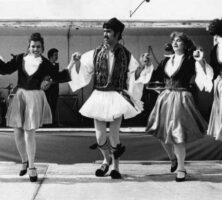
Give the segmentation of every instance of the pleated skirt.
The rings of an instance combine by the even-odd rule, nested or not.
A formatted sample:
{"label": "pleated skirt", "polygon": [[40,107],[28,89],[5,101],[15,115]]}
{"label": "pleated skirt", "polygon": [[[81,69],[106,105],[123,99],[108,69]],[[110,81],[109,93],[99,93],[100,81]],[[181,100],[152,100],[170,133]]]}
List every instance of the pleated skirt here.
{"label": "pleated skirt", "polygon": [[21,89],[19,88],[13,98],[8,108],[8,110],[6,116],[6,120],[7,126],[15,128],[22,128],[25,130],[31,130],[36,129],[40,127],[44,124],[48,124],[52,123],[52,117],[51,110],[46,98],[44,91],[40,90],[27,90]]}
{"label": "pleated skirt", "polygon": [[142,102],[138,100],[133,100],[131,97],[131,103],[124,98],[119,92],[113,91],[100,91],[95,89],[85,103],[84,103],[79,112],[84,116],[90,118],[96,119],[100,121],[113,121],[118,118],[123,116],[126,119],[131,118],[137,115],[143,110],[143,106]]}
{"label": "pleated skirt", "polygon": [[159,96],[153,109],[149,117],[146,130],[148,134],[150,134],[164,142],[170,144],[175,144],[191,142],[201,138],[206,135],[207,127],[207,123],[198,110],[195,105],[193,97],[191,93],[187,91],[164,90]]}

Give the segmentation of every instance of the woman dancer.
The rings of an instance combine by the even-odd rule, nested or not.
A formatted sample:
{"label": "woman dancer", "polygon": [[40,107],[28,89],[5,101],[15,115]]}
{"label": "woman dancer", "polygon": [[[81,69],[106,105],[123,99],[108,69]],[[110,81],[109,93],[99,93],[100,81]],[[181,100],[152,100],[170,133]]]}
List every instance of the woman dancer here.
{"label": "woman dancer", "polygon": [[208,135],[215,137],[216,140],[222,140],[222,100],[221,96],[222,92],[222,19],[215,19],[210,22],[208,32],[215,37],[215,44],[210,54],[210,63],[214,71],[214,78],[216,78],[214,81],[214,99],[210,117],[208,129]]}
{"label": "woman dancer", "polygon": [[46,76],[50,76],[54,81],[61,82],[69,76],[69,70],[64,70],[61,72],[56,72],[51,65],[51,64],[42,54],[44,50],[44,41],[42,37],[39,33],[33,33],[29,39],[28,52],[14,56],[13,59],[6,63],[0,60],[0,74],[10,74],[17,70],[18,72],[18,89],[10,105],[6,116],[7,126],[14,128],[15,139],[17,148],[19,152],[22,162],[22,168],[19,174],[21,176],[26,175],[29,166],[29,176],[31,182],[37,182],[37,171],[34,164],[36,149],[35,131],[44,124],[52,123],[52,118],[51,111],[43,90],[41,90],[41,84]]}
{"label": "woman dancer", "polygon": [[193,141],[203,137],[207,128],[207,124],[197,109],[194,102],[191,92],[189,92],[189,83],[193,76],[196,75],[195,81],[200,90],[210,91],[212,87],[212,82],[213,74],[212,70],[203,57],[203,51],[199,49],[194,51],[195,47],[192,41],[188,36],[181,32],[173,32],[171,35],[171,42],[174,53],[172,56],[166,58],[161,62],[156,71],[153,71],[152,80],[165,83],[165,87],[158,97],[155,105],[149,117],[146,131],[159,139],[172,162],[171,168],[171,172],[177,171],[176,181],[178,182],[185,181],[186,177],[186,172],[184,164],[186,154],[185,147],[185,143]]}

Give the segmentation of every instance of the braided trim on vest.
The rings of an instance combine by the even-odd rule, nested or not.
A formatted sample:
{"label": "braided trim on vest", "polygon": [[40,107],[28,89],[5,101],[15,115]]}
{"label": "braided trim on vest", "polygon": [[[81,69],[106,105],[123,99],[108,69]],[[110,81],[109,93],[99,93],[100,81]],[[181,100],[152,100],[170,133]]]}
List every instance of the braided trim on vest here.
{"label": "braided trim on vest", "polygon": [[109,76],[108,61],[108,59],[105,51],[103,51],[102,46],[98,47],[95,51],[94,54],[94,58],[93,63],[94,61],[95,71],[94,86],[96,89],[111,90],[116,90],[120,91],[127,88],[126,87],[127,73],[130,60],[131,56],[131,54],[125,47],[120,44],[117,44],[114,49],[114,60],[112,72],[111,76]]}

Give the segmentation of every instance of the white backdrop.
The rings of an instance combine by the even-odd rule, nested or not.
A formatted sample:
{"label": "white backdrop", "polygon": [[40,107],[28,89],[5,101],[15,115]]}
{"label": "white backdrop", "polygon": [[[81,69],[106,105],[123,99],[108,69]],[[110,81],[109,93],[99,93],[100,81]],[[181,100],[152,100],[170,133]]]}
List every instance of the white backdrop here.
{"label": "white backdrop", "polygon": [[144,2],[134,15],[130,19],[130,10],[132,11],[144,0],[0,0],[1,10],[0,15],[0,19],[107,19],[115,16],[121,19],[127,19],[158,20],[209,20],[213,18],[218,18],[222,17],[221,9],[222,5],[222,0],[152,0],[148,3]]}

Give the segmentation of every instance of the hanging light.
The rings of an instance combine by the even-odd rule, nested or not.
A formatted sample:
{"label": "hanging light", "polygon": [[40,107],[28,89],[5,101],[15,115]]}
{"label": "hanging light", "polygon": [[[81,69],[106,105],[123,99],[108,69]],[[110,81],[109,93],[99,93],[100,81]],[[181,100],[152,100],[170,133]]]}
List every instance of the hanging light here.
{"label": "hanging light", "polygon": [[134,11],[130,11],[130,19],[132,16],[144,2],[148,2],[147,3],[151,1],[149,0],[143,0],[137,7]]}

